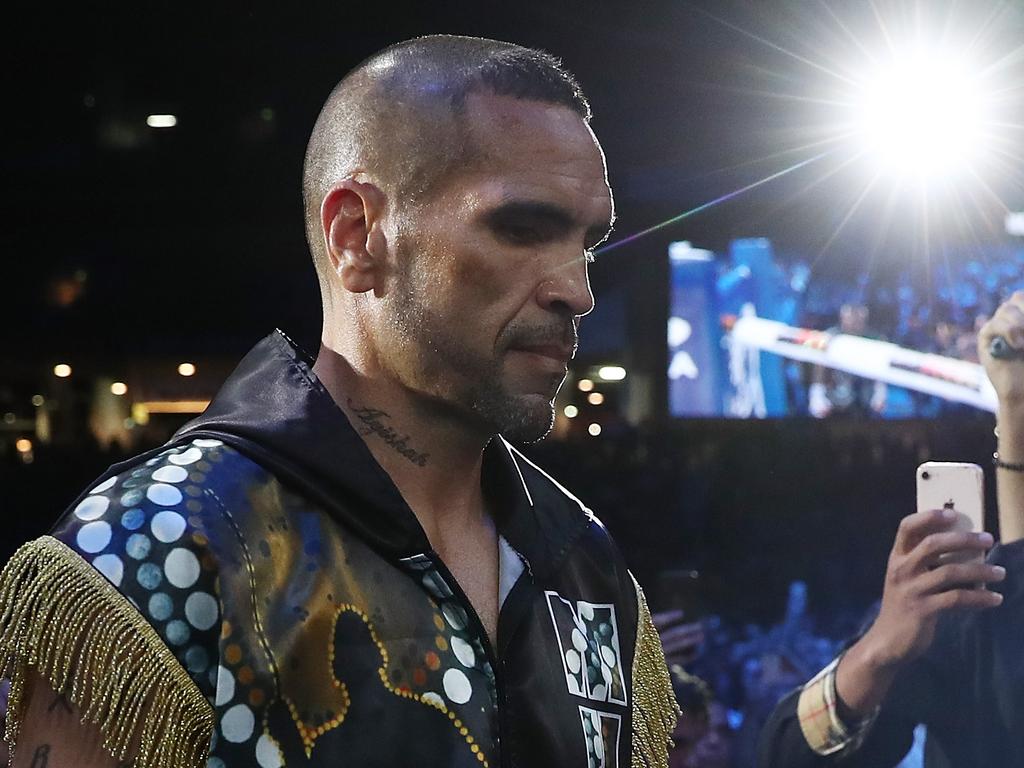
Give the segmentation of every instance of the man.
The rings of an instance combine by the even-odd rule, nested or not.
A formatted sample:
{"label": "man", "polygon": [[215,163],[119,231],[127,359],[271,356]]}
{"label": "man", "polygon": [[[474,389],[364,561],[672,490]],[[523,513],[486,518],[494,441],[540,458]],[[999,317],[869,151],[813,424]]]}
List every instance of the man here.
{"label": "man", "polygon": [[[782,700],[762,732],[759,764],[762,768],[841,765],[851,768],[890,768],[897,765],[913,744],[913,731],[918,722],[927,725],[926,764],[929,768],[999,768],[1024,764],[1024,737],[1018,725],[1024,708],[1024,504],[1024,355],[1010,361],[993,359],[987,350],[994,336],[1002,336],[1019,352],[1024,349],[1024,293],[1016,293],[983,328],[978,337],[979,354],[999,396],[997,468],[1000,541],[984,563],[939,563],[946,553],[980,551],[992,546],[992,535],[957,531],[949,513],[940,510],[913,514],[902,520],[889,560],[880,612],[867,631],[811,681]],[[981,582],[992,586],[992,590],[974,588]]]}
{"label": "man", "polygon": [[[888,388],[884,382],[868,380],[837,369],[830,369],[823,366],[814,366],[812,370],[812,380],[808,393],[808,408],[811,415],[818,418],[834,415],[853,417],[871,417],[883,412],[888,398]],[[879,338],[868,327],[869,310],[866,305],[847,303],[839,309],[839,324],[827,330],[828,334],[843,334],[869,338]]]}
{"label": "man", "polygon": [[0,585],[0,643],[14,676],[15,765],[140,766],[594,766],[665,765],[676,710],[663,657],[644,599],[603,527],[586,508],[505,442],[539,440],[551,429],[554,399],[575,349],[578,321],[594,306],[587,275],[589,251],[606,236],[614,215],[603,155],[589,125],[590,109],[572,76],[547,54],[492,40],[437,36],[396,44],[359,65],[330,95],[309,140],[304,177],[307,233],[324,300],[323,344],[314,364],[278,331],[251,350],[208,409],[165,446],[114,468],[76,502],[50,535],[27,545],[9,562]]}

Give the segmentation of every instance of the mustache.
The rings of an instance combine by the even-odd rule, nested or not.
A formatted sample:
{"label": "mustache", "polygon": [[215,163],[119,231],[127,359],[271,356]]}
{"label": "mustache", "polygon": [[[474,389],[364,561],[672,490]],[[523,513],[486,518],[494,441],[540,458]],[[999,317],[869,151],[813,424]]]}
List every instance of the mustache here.
{"label": "mustache", "polygon": [[552,345],[570,348],[574,355],[578,347],[578,337],[575,321],[570,320],[566,322],[543,324],[522,324],[507,327],[501,337],[501,349],[507,349],[526,346],[539,346]]}

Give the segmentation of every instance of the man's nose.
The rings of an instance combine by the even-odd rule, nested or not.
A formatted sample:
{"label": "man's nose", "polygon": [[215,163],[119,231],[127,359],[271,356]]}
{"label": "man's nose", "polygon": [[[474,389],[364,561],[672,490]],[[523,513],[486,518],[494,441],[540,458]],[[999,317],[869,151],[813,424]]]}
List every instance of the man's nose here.
{"label": "man's nose", "polygon": [[594,307],[594,298],[589,282],[588,265],[585,257],[582,253],[574,259],[564,264],[559,265],[549,271],[538,285],[537,292],[537,300],[542,308],[555,312],[568,312],[574,316],[587,315]]}

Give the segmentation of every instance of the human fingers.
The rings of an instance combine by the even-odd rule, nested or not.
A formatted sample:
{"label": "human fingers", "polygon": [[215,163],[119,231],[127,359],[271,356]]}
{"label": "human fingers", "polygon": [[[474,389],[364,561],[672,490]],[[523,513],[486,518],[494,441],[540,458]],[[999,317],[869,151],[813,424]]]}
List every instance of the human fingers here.
{"label": "human fingers", "polygon": [[927,607],[931,610],[941,612],[952,610],[978,610],[996,607],[1003,602],[1003,597],[1000,593],[988,590],[968,588],[961,588],[942,591],[925,597]]}
{"label": "human fingers", "polygon": [[956,514],[953,510],[929,510],[911,514],[901,520],[895,539],[894,550],[900,554],[908,554],[927,536],[949,530],[955,526]]}
{"label": "human fingers", "polygon": [[1003,338],[1014,348],[1024,348],[1024,308],[1014,304],[1006,304],[982,328],[979,333],[979,342],[987,348],[993,338],[999,336]]}
{"label": "human fingers", "polygon": [[921,570],[935,566],[944,554],[963,552],[984,552],[993,546],[994,540],[991,534],[987,532],[978,532],[954,530],[930,534],[922,539],[911,554],[916,566]]}
{"label": "human fingers", "polygon": [[966,588],[971,589],[975,585],[985,583],[996,583],[1005,579],[1006,573],[1005,568],[980,562],[969,563],[951,563],[940,566],[921,576],[918,585],[921,595],[931,595],[946,591]]}
{"label": "human fingers", "polygon": [[683,619],[685,615],[684,611],[680,609],[671,609],[669,610],[656,612],[652,613],[652,620],[656,628],[661,632],[665,628],[677,623]]}

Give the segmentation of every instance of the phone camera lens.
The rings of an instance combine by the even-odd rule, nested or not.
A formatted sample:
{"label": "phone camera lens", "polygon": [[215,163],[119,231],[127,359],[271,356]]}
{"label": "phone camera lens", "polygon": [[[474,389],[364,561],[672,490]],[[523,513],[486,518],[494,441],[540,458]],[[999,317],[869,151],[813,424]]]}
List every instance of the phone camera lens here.
{"label": "phone camera lens", "polygon": [[929,480],[930,478],[930,473],[927,471],[923,471],[921,475],[922,479],[925,480]]}

